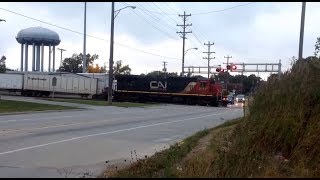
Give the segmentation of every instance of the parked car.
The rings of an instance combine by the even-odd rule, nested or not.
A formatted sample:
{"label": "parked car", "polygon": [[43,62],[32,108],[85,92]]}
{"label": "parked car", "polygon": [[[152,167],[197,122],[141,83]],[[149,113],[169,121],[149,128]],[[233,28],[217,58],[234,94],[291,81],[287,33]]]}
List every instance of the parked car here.
{"label": "parked car", "polygon": [[241,94],[240,94],[236,96],[236,102],[239,103],[239,102],[244,103],[245,101],[245,95]]}

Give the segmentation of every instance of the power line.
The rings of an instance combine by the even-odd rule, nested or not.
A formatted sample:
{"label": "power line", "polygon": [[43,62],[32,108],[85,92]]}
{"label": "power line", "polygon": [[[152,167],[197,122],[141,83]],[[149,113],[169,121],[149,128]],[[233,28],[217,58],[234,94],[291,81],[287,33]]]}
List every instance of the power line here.
{"label": "power line", "polygon": [[[169,16],[165,14],[164,13],[165,16],[172,20],[176,23],[178,23],[176,20]],[[156,4],[153,2],[151,3],[153,4],[158,8],[159,8],[161,12],[166,13],[160,8],[162,7],[160,7]]]}
{"label": "power line", "polygon": [[[257,2],[249,2],[251,3],[242,4],[234,6],[231,7],[218,10],[208,11],[210,12],[197,13],[193,13],[193,15],[203,15],[208,14],[221,12],[229,10],[243,6],[246,6]],[[166,13],[153,11],[145,10],[143,11],[147,11],[151,13],[154,13],[166,15],[179,15],[176,13]]]}
{"label": "power line", "polygon": [[164,2],[164,3],[168,8],[168,10],[174,13],[180,14],[177,12],[179,11],[177,11],[170,6],[168,2]]}
{"label": "power line", "polygon": [[[149,12],[148,13],[150,16],[151,17],[157,21],[155,22],[161,23],[175,31],[178,30],[176,28],[170,25],[169,24],[158,17]],[[137,1],[137,5],[138,4],[145,9],[145,7],[139,3]],[[149,7],[154,8],[152,7],[148,5]],[[142,11],[145,13],[147,12]]]}
{"label": "power line", "polygon": [[[147,20],[143,16],[138,14],[138,13],[131,9],[131,11],[135,13],[137,16],[141,18],[153,27],[164,34],[172,39],[176,40],[176,38],[175,38],[169,34],[168,33],[168,32],[162,30],[155,26]],[[124,3],[126,2],[121,2],[126,5],[131,5],[126,3]],[[145,12],[144,12],[145,14],[147,13]]]}
{"label": "power line", "polygon": [[136,7],[139,9],[143,11],[146,11],[151,13],[155,13],[169,15],[179,15],[177,14],[172,14],[160,12],[151,11],[144,9],[143,9],[139,7]]}
{"label": "power line", "polygon": [[227,8],[224,9],[211,11],[203,13],[194,13],[194,15],[199,15],[208,14],[220,12],[226,11],[232,9],[243,6],[246,6],[257,2],[249,2],[251,3],[242,4]]}
{"label": "power line", "polygon": [[[82,35],[83,35],[83,33],[70,29],[57,25],[34,18],[18,13],[10,10],[5,9],[0,7],[0,9],[14,14],[28,18],[42,23],[62,29],[75,33]],[[180,60],[181,59],[170,57],[168,57],[156,54],[150,52],[144,51],[128,46],[115,42],[114,42],[115,44],[131,49],[144,53],[160,57],[164,57],[164,58]],[[97,37],[87,34],[86,35],[86,36],[97,39],[109,42],[110,41],[102,38]]]}

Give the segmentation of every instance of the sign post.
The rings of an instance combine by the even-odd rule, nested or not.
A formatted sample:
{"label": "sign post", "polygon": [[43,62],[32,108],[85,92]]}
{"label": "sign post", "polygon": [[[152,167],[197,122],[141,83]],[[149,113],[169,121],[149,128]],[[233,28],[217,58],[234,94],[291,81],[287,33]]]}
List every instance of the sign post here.
{"label": "sign post", "polygon": [[53,93],[52,98],[54,98],[54,89],[57,83],[57,78],[55,77],[53,77],[52,81]]}

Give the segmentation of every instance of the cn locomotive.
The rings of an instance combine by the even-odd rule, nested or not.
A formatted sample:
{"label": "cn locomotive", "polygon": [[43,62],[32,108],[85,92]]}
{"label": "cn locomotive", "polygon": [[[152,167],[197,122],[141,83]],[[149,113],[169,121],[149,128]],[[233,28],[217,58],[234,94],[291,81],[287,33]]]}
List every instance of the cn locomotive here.
{"label": "cn locomotive", "polygon": [[216,82],[212,79],[201,78],[193,77],[171,77],[140,75],[116,75],[115,78],[117,81],[117,87],[115,91],[113,97],[114,101],[149,102],[156,102],[175,103],[193,105],[197,104],[200,105],[204,105],[217,106],[223,102],[222,95],[222,85]]}

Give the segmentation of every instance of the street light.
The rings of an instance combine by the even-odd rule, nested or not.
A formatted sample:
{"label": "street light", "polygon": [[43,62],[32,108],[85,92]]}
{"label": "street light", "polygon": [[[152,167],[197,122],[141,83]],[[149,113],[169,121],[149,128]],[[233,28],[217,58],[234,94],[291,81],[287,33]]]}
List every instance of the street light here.
{"label": "street light", "polygon": [[6,22],[6,20],[2,19],[0,19],[0,23],[2,21]]}
{"label": "street light", "polygon": [[198,50],[198,48],[188,48],[190,49],[186,50],[184,54],[186,54],[189,50],[193,49]]}
{"label": "street light", "polygon": [[[191,48],[187,49],[184,53],[184,57],[188,51],[192,49],[198,50],[198,48]],[[183,68],[182,66],[183,72],[181,72],[181,75],[184,76],[184,62],[183,64]]]}
{"label": "street light", "polygon": [[[111,15],[111,26],[110,49],[109,69],[109,73],[108,92],[108,105],[112,105],[112,94],[113,76],[113,54],[114,36],[114,21],[117,16],[121,10],[122,10],[129,7],[133,9],[137,8],[134,6],[127,6],[118,10],[115,11],[114,8],[114,2],[112,2]],[[116,12],[116,16],[115,14]]]}

